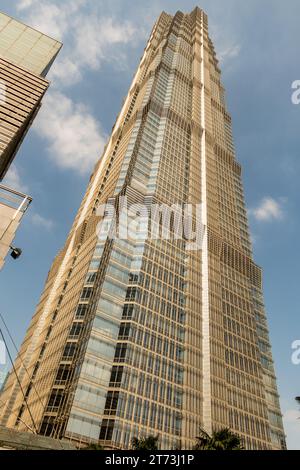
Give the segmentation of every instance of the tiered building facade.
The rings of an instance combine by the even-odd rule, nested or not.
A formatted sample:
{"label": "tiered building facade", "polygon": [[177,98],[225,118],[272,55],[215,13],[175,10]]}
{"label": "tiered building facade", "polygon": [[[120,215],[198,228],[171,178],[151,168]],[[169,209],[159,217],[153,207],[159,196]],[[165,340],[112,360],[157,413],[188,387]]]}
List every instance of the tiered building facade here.
{"label": "tiered building facade", "polygon": [[[235,157],[231,128],[231,119],[226,108],[220,70],[212,42],[209,37],[207,15],[197,7],[192,13],[161,14],[153,29],[134,79],[103,154],[93,172],[85,195],[65,245],[56,258],[49,272],[43,292],[15,364],[24,394],[12,372],[2,394],[1,424],[25,431],[22,421],[35,426],[41,434],[54,437],[67,437],[80,443],[99,442],[109,448],[129,448],[132,436],[159,434],[161,449],[191,449],[200,427],[209,431],[227,426],[240,435],[247,449],[285,449],[285,440],[262,295],[262,273],[253,260],[241,179],[241,167]],[[131,204],[202,205],[202,221],[205,227],[201,249],[187,250],[187,239],[113,239],[97,236],[96,228],[101,220],[97,207],[106,203],[119,207],[125,195]]]}

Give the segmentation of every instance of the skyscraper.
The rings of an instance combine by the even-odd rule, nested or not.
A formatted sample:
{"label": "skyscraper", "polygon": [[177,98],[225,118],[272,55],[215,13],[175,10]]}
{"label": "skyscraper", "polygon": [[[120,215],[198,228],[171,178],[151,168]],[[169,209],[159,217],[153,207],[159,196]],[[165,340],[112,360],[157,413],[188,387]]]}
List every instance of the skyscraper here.
{"label": "skyscraper", "polygon": [[[129,448],[132,436],[159,434],[161,449],[175,448],[190,449],[201,426],[209,431],[227,426],[240,435],[247,449],[278,449],[286,447],[262,294],[262,271],[253,261],[241,180],[241,167],[235,158],[231,129],[231,119],[226,109],[220,69],[208,32],[207,15],[197,7],[192,13],[161,14],[153,29],[134,79],[103,154],[93,172],[85,195],[65,245],[56,258],[49,272],[43,293],[15,363],[21,389],[14,373],[10,374],[1,397],[1,424],[25,430],[23,421],[36,427],[41,434],[56,437],[67,437],[81,443],[100,442],[107,447]],[[126,204],[140,208],[182,206],[201,207],[201,222],[204,227],[200,248],[191,249],[189,237],[175,237],[176,218],[174,214],[169,224],[170,237],[152,237],[124,237],[98,236],[108,213],[116,225]],[[197,226],[196,214],[192,212],[192,230]],[[164,223],[160,217],[157,223],[159,229]],[[100,208],[107,203],[106,210],[101,214]]]}
{"label": "skyscraper", "polygon": [[[0,12],[0,181],[4,178],[41,105],[42,99],[49,85],[45,77],[57,55],[61,47],[61,43],[16,20],[5,14]],[[30,197],[1,184],[0,189],[0,270],[4,264],[4,260],[12,244],[17,229],[25,212],[31,201]]]}

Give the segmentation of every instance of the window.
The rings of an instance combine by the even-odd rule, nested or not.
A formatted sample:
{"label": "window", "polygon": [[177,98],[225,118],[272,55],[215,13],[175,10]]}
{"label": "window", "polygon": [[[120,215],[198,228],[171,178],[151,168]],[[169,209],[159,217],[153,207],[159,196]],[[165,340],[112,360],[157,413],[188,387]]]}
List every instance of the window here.
{"label": "window", "polygon": [[129,276],[129,281],[133,283],[137,283],[138,281],[138,275],[136,274],[130,273]]}
{"label": "window", "polygon": [[127,301],[131,301],[135,300],[136,293],[137,291],[136,287],[129,287],[127,290],[126,295],[126,299]]}
{"label": "window", "polygon": [[97,275],[97,273],[95,272],[91,272],[93,273],[88,273],[85,281],[85,284],[93,284],[95,282]]}
{"label": "window", "polygon": [[50,411],[54,408],[58,408],[61,404],[63,399],[63,392],[60,390],[53,390],[50,397],[47,408],[48,411]]}
{"label": "window", "polygon": [[69,336],[72,337],[77,337],[79,336],[82,329],[83,324],[81,323],[76,322],[72,325]]}
{"label": "window", "polygon": [[81,300],[87,300],[91,297],[92,293],[92,288],[88,287],[87,287],[83,289],[81,296]]}
{"label": "window", "polygon": [[46,346],[45,342],[42,347],[39,355],[39,359],[41,359],[43,356]]}
{"label": "window", "polygon": [[30,383],[27,389],[25,394],[25,398],[27,399],[29,395],[32,388],[32,383]]}
{"label": "window", "polygon": [[84,318],[86,314],[87,310],[87,305],[85,304],[79,304],[76,311],[75,316],[75,318],[80,319]]}
{"label": "window", "polygon": [[105,407],[105,414],[114,415],[116,414],[117,406],[118,406],[119,392],[108,392]]}
{"label": "window", "polygon": [[176,349],[176,360],[181,361],[182,361],[183,357],[184,350],[182,348],[178,347]]}
{"label": "window", "polygon": [[118,362],[124,362],[125,360],[127,345],[125,344],[117,344],[115,355],[115,361]]}
{"label": "window", "polygon": [[47,333],[45,340],[46,342],[49,338],[52,330],[52,326],[50,326]]}
{"label": "window", "polygon": [[67,343],[65,347],[64,353],[63,354],[63,358],[69,359],[71,358],[75,355],[76,345],[75,343]]}
{"label": "window", "polygon": [[112,369],[110,382],[109,386],[111,387],[115,387],[120,385],[121,383],[123,371],[123,367],[114,366]]}
{"label": "window", "polygon": [[176,407],[180,407],[182,406],[183,396],[183,392],[178,390],[175,390],[174,401],[175,408]]}
{"label": "window", "polygon": [[112,438],[114,426],[115,421],[114,420],[110,420],[104,419],[102,422],[102,424],[99,437],[100,440],[111,440]]}
{"label": "window", "polygon": [[58,370],[55,382],[57,385],[62,383],[63,382],[67,381],[67,380],[69,377],[70,371],[70,367],[67,365],[60,365],[59,369]]}
{"label": "window", "polygon": [[124,309],[123,307],[123,311],[122,318],[125,319],[130,319],[134,316],[133,315],[134,306],[129,304],[125,304]]}
{"label": "window", "polygon": [[142,424],[147,425],[149,410],[149,403],[148,401],[144,401],[143,411],[142,416],[142,421],[141,419]]}
{"label": "window", "polygon": [[51,436],[54,425],[54,417],[52,416],[46,416],[43,421],[41,426],[39,434],[46,436]]}
{"label": "window", "polygon": [[35,377],[39,367],[40,363],[38,362],[37,362],[34,368],[32,376],[31,380],[32,378],[32,381]]}
{"label": "window", "polygon": [[121,323],[119,334],[119,339],[124,339],[122,340],[128,339],[128,338],[130,334],[130,325],[125,323],[124,323],[122,325]]}

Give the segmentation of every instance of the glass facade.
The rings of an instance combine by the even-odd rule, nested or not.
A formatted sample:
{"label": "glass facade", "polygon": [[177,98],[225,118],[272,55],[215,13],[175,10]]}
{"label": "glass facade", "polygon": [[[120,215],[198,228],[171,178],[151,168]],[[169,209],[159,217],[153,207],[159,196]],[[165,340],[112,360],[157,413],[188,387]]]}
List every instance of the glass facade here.
{"label": "glass facade", "polygon": [[0,181],[4,177],[32,123],[41,105],[41,101],[49,85],[48,81],[44,77],[55,59],[61,47],[60,43],[0,12]]}
{"label": "glass facade", "polygon": [[39,76],[45,77],[50,67],[59,51],[62,46],[60,42],[47,36],[40,32],[14,19],[5,14],[0,12],[0,57],[4,58],[25,69]]}
{"label": "glass facade", "polygon": [[[65,245],[50,269],[41,299],[28,330],[15,365],[22,379],[27,401],[41,434],[71,439],[83,445],[97,441],[109,448],[129,448],[132,437],[158,433],[161,449],[191,449],[201,425],[208,431],[228,427],[240,435],[247,449],[278,449],[286,447],[262,297],[261,269],[253,262],[241,178],[241,168],[235,158],[230,119],[226,109],[220,69],[208,32],[207,18],[204,12],[197,8],[190,14],[177,13],[174,17],[162,12],[154,27],[130,89],[102,157],[96,165],[87,190]],[[97,228],[103,221],[96,208],[108,202],[115,208],[122,206],[123,195],[132,203],[150,207],[153,202],[170,207],[175,204],[202,204],[205,229],[201,249],[190,251],[187,237],[176,239],[174,218],[170,225],[171,237],[150,237],[148,232],[138,239],[114,239],[97,236]],[[1,423],[22,429],[30,416],[13,375],[10,375],[2,395]],[[192,229],[197,224],[193,214]],[[162,226],[159,218],[155,228]]]}

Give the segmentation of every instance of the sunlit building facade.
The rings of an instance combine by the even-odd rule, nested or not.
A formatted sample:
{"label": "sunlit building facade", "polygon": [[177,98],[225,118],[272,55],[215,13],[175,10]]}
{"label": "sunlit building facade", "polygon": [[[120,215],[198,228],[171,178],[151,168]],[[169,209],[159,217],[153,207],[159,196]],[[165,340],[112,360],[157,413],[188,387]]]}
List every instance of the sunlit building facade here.
{"label": "sunlit building facade", "polygon": [[0,184],[0,271],[5,263],[5,258],[10,250],[18,228],[24,215],[32,201],[30,197],[22,193],[20,193],[12,189]]}
{"label": "sunlit building facade", "polygon": [[[65,245],[56,258],[49,272],[44,290],[15,363],[22,390],[11,372],[1,396],[1,424],[23,430],[25,422],[47,436],[71,439],[82,445],[97,441],[109,448],[129,448],[131,439],[143,435],[158,435],[161,449],[191,449],[201,426],[208,432],[227,427],[239,434],[247,449],[285,449],[285,440],[262,295],[262,271],[253,261],[241,179],[241,167],[235,157],[231,128],[231,119],[227,111],[219,66],[208,32],[207,15],[197,7],[191,14],[178,13],[174,16],[162,13],[154,27],[135,76],[104,152],[93,172],[85,195]],[[202,221],[205,227],[201,249],[187,249],[188,240],[171,238],[112,239],[98,236],[96,228],[101,220],[97,207],[108,202],[117,209],[125,195],[131,204],[202,205]]]}
{"label": "sunlit building facade", "polygon": [[18,21],[5,14],[0,12],[0,181],[4,177],[19,147],[40,107],[42,98],[50,84],[45,78],[61,47],[61,43]]}

